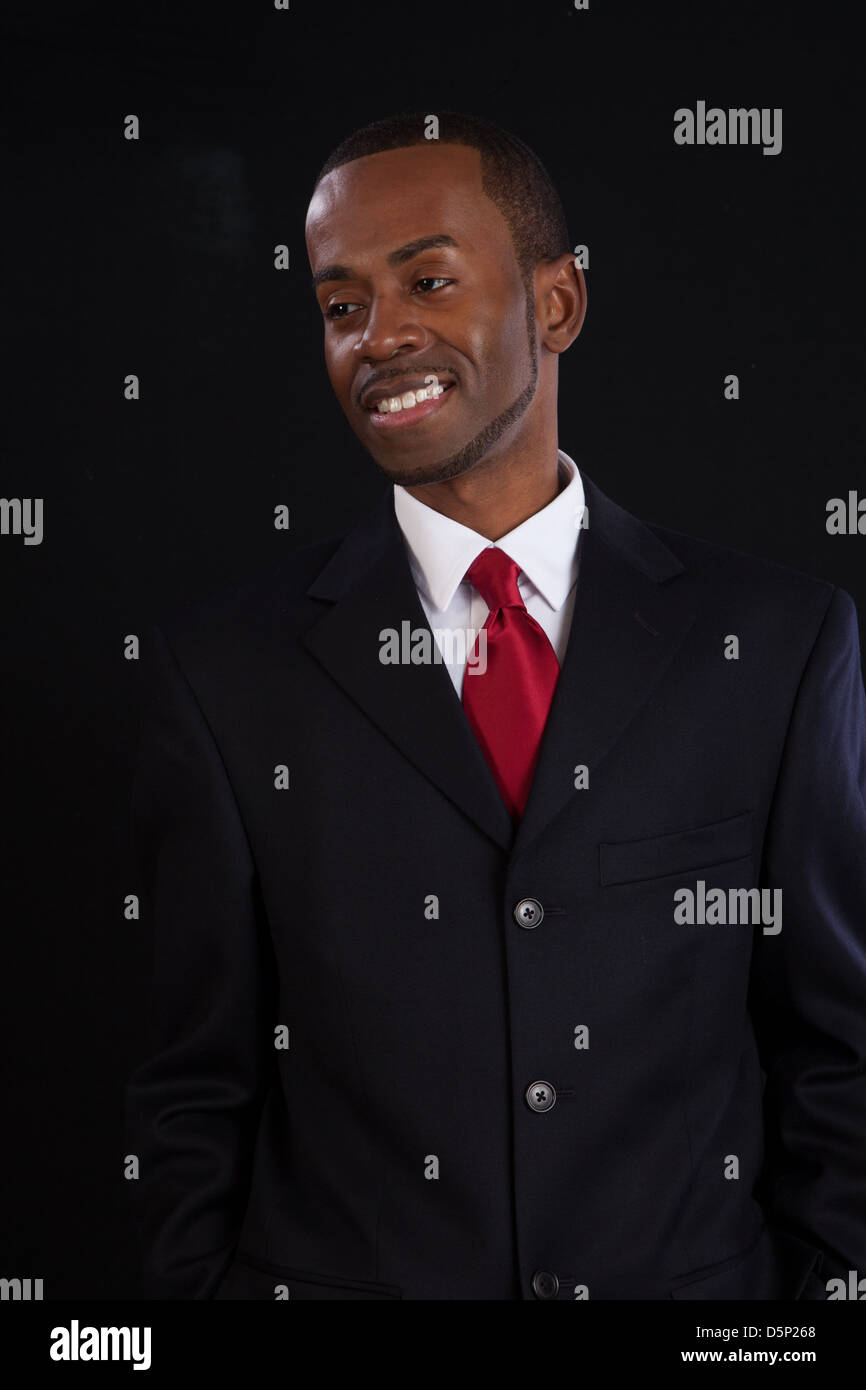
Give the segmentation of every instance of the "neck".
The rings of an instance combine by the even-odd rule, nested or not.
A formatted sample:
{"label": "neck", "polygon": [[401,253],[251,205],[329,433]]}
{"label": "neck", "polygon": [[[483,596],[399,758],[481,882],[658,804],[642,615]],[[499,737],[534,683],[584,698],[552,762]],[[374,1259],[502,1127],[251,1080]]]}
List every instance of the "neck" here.
{"label": "neck", "polygon": [[531,438],[521,440],[503,453],[490,454],[468,472],[446,482],[407,487],[406,491],[426,505],[495,542],[550,503],[566,483],[559,469],[556,421],[554,416],[548,428],[533,431]]}

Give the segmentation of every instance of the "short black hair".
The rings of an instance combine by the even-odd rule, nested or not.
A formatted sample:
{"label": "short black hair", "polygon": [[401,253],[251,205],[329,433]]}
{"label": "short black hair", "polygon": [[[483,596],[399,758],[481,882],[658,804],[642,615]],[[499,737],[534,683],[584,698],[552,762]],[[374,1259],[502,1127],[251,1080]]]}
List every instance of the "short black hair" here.
{"label": "short black hair", "polygon": [[[538,263],[572,251],[562,202],[544,165],[530,147],[519,138],[483,118],[449,111],[437,113],[439,143],[466,145],[480,151],[483,191],[500,209],[510,229],[516,258],[525,282],[529,281]],[[420,112],[405,112],[368,124],[347,137],[333,151],[316,177],[316,187],[333,169],[364,156],[430,142],[425,134],[430,117]]]}

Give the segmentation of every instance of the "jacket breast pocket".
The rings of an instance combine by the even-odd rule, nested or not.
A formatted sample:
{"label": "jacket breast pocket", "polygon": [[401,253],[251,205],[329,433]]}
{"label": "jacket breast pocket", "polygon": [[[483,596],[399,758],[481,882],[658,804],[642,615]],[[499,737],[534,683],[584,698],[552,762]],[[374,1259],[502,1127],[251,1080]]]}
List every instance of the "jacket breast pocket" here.
{"label": "jacket breast pocket", "polygon": [[753,834],[753,811],[746,811],[729,818],[661,835],[619,842],[602,842],[599,846],[599,880],[602,887],[648,880],[699,870],[749,857],[754,847]]}
{"label": "jacket breast pocket", "polygon": [[398,1286],[298,1269],[269,1261],[252,1254],[238,1251],[214,1294],[214,1300],[299,1300],[390,1300],[402,1298],[402,1291]]}

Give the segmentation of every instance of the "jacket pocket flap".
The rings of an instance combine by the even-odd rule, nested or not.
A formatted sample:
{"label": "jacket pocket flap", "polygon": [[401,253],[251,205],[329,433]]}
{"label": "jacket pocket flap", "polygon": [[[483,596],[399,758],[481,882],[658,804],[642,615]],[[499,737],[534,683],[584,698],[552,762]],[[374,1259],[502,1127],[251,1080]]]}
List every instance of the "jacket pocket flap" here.
{"label": "jacket pocket flap", "polygon": [[746,857],[751,853],[753,812],[747,811],[731,818],[672,833],[629,841],[601,843],[599,847],[599,872],[601,886],[658,878]]}
{"label": "jacket pocket flap", "polygon": [[706,1270],[698,1271],[675,1282],[669,1296],[676,1300],[749,1300],[788,1301],[806,1298],[815,1300],[827,1294],[813,1291],[817,1282],[814,1270],[821,1257],[819,1250],[766,1224],[757,1241],[746,1251]]}
{"label": "jacket pocket flap", "polygon": [[402,1299],[402,1289],[394,1285],[327,1274],[285,1266],[244,1251],[238,1251],[213,1297],[220,1300],[274,1300],[278,1286],[285,1287],[290,1300],[336,1300]]}

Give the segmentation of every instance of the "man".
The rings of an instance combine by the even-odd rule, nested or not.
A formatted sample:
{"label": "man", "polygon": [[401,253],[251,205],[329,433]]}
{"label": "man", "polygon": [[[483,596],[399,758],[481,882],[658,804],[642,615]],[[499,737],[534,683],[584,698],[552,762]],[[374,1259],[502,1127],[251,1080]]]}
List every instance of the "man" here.
{"label": "man", "polygon": [[557,447],[557,360],[580,333],[587,298],[558,199],[539,161],[521,142],[479,120],[444,114],[434,141],[422,116],[393,118],[354,134],[325,164],[309,208],[306,233],[332,386],[350,424],[390,483],[380,505],[343,539],[300,549],[275,575],[154,629],[143,653],[151,682],[135,796],[146,915],[155,939],[153,1038],[128,1090],[147,1292],[168,1299],[823,1299],[829,1279],[866,1269],[866,758],[864,704],[854,603],[843,591],[790,570],[639,521],[615,504]]}

